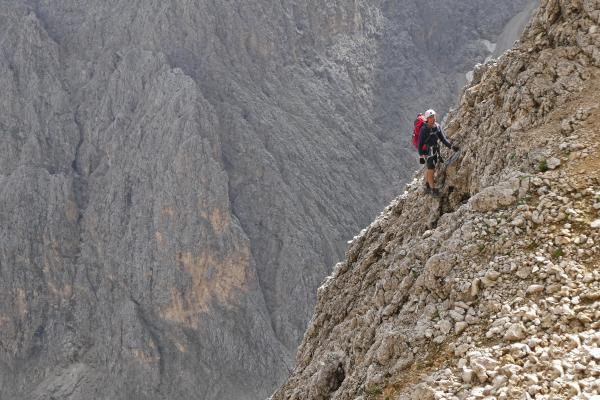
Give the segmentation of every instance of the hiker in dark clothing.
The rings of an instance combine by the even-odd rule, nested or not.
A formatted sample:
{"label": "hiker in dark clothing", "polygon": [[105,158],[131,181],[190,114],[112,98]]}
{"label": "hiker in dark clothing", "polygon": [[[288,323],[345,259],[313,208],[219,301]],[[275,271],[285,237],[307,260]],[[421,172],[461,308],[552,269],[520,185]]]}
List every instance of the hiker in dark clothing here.
{"label": "hiker in dark clothing", "polygon": [[435,197],[442,197],[438,189],[434,187],[434,175],[436,164],[440,158],[438,139],[446,146],[453,149],[456,153],[460,148],[451,144],[446,138],[439,124],[436,123],[436,115],[435,111],[430,109],[425,112],[425,116],[427,119],[427,123],[422,125],[419,135],[418,148],[421,164],[427,164],[426,176],[426,186],[425,193],[430,194]]}

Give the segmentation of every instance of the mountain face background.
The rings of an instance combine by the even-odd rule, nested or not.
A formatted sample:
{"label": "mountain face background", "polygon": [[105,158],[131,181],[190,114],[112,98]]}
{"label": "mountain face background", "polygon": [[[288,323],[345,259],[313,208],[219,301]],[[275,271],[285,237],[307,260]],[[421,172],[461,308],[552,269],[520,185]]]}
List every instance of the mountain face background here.
{"label": "mountain face background", "polygon": [[490,53],[480,38],[493,41],[510,19],[533,1],[356,2],[178,1],[133,2],[41,1],[0,1],[0,344],[0,384],[2,399],[266,398],[292,371],[294,354],[314,309],[316,288],[343,254],[347,243],[398,192],[414,167],[409,136],[414,114],[427,108],[449,109],[457,94],[455,74],[466,72]]}

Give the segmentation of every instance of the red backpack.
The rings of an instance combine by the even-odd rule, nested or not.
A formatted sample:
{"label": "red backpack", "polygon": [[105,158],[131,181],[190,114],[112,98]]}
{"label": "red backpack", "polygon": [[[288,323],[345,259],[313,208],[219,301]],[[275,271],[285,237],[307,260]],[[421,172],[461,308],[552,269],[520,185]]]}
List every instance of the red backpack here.
{"label": "red backpack", "polygon": [[417,118],[414,123],[414,129],[412,137],[413,141],[413,145],[417,148],[418,147],[419,135],[422,125],[427,122],[427,118],[422,114],[419,114]]}

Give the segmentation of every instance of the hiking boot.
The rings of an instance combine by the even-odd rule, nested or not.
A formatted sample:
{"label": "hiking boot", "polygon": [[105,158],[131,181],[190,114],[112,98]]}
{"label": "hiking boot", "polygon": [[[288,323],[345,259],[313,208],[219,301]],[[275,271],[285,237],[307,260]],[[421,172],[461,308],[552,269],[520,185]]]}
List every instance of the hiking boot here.
{"label": "hiking boot", "polygon": [[431,189],[431,196],[435,198],[439,198],[443,197],[443,193],[438,190],[440,189],[436,188],[432,188],[434,189]]}
{"label": "hiking boot", "polygon": [[427,185],[424,190],[425,195],[426,194],[430,194],[432,191],[432,189]]}

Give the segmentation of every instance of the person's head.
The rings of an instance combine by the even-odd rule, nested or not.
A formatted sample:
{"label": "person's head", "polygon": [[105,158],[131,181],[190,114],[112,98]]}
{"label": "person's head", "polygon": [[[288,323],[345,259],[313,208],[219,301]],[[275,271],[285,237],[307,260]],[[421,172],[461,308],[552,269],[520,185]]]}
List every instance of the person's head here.
{"label": "person's head", "polygon": [[432,125],[435,123],[436,119],[436,114],[434,110],[432,109],[430,109],[425,112],[425,117],[426,117],[429,124]]}

